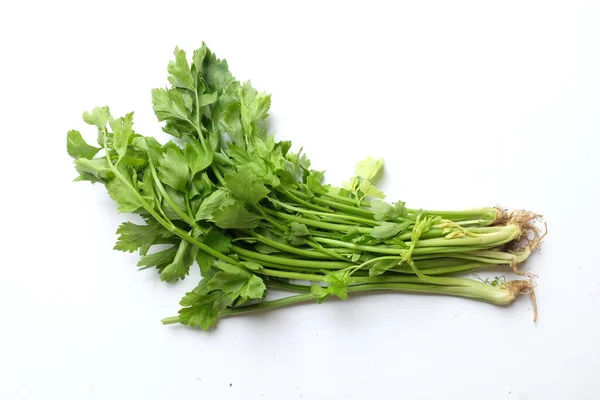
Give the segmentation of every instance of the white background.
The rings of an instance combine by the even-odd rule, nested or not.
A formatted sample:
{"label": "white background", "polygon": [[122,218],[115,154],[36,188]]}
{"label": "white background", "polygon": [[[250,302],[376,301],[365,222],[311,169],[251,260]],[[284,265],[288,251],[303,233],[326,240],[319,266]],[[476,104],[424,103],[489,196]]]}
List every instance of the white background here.
{"label": "white background", "polygon": [[[505,1],[377,2],[284,2],[170,1],[159,4],[106,1],[14,1],[0,5],[1,198],[2,253],[0,285],[0,399],[414,399],[596,399],[600,397],[600,257],[598,251],[600,154],[600,7],[598,2]],[[198,282],[197,272],[176,286],[161,283],[154,271],[136,272],[137,256],[113,251],[116,226],[128,217],[119,214],[101,186],[70,182],[76,176],[65,150],[65,132],[74,128],[94,134],[81,120],[81,112],[108,103],[116,116],[135,109],[138,132],[163,137],[151,110],[150,89],[166,85],[166,65],[176,44],[190,52],[204,42],[228,62],[235,76],[273,94],[272,127],[278,136],[305,148],[316,168],[327,169],[329,181],[337,183],[351,175],[356,162],[369,155],[386,158],[384,188],[390,200],[401,199],[413,207],[458,209],[497,205],[543,212],[551,230],[542,249],[526,265],[538,275],[539,322],[533,324],[530,299],[523,297],[510,307],[499,307],[456,298],[396,294],[368,296],[223,320],[209,333],[158,323],[176,312],[181,295]]]}

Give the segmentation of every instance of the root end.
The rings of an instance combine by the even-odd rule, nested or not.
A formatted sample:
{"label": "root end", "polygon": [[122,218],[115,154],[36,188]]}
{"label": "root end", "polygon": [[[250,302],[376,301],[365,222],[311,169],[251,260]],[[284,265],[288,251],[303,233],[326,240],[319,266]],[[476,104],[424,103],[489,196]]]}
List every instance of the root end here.
{"label": "root end", "polygon": [[[542,220],[543,216],[526,210],[517,210],[509,212],[507,224],[512,224],[518,227],[521,233],[518,239],[513,243],[512,250],[521,250],[528,246],[533,251],[540,247],[542,241],[548,232],[547,224]],[[535,225],[541,222],[545,223],[543,231]]]}
{"label": "root end", "polygon": [[513,300],[517,298],[520,295],[529,295],[531,299],[533,307],[533,322],[537,321],[538,314],[537,309],[537,302],[534,290],[536,284],[531,280],[514,280],[516,281],[507,282],[506,285]]}

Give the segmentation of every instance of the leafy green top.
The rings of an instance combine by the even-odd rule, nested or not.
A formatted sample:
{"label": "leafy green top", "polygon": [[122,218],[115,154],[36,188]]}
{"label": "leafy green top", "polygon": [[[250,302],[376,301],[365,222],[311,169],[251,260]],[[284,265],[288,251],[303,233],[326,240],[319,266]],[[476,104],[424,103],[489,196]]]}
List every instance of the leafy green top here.
{"label": "leafy green top", "polygon": [[[240,259],[231,242],[248,231],[261,233],[275,246],[300,246],[309,243],[315,248],[320,248],[312,239],[311,227],[296,221],[284,224],[274,221],[265,208],[269,201],[298,190],[310,197],[336,192],[359,205],[367,197],[383,198],[383,193],[373,185],[383,165],[383,161],[369,158],[358,164],[353,179],[342,189],[322,185],[323,171],[310,170],[310,160],[301,152],[290,152],[291,142],[276,142],[266,129],[271,97],[253,88],[249,82],[240,83],[230,74],[226,61],[219,59],[204,45],[193,53],[190,64],[183,50],[175,49],[175,58],[168,65],[170,87],[152,90],[153,109],[165,132],[179,139],[182,145],[171,142],[160,144],[154,138],[137,134],[133,128],[133,112],[116,119],[107,107],[98,107],[83,115],[84,122],[97,128],[97,146],[86,143],[81,134],[74,130],[67,132],[67,151],[73,157],[79,180],[104,184],[121,212],[139,214],[146,222],[140,225],[125,221],[118,229],[117,250],[132,252],[139,250],[141,258],[138,264],[142,269],[156,267],[162,280],[173,281],[186,278],[192,265],[196,260],[205,279],[181,300],[180,322],[205,329],[214,324],[219,313],[229,307],[263,298],[266,288],[260,273],[263,267],[255,261]],[[401,202],[392,205],[376,200],[370,205],[375,224],[369,235],[350,229],[341,238],[352,243],[371,244],[393,239],[415,224]],[[320,302],[332,294],[346,298],[350,269],[323,273],[323,281],[328,287],[313,286],[313,294]],[[361,252],[350,252],[337,257],[348,257],[350,263],[360,262]],[[262,242],[255,250],[266,254],[279,250]],[[373,264],[373,274],[378,274],[393,265]],[[422,233],[431,226],[417,221]],[[150,253],[150,248],[161,245],[161,250]]]}

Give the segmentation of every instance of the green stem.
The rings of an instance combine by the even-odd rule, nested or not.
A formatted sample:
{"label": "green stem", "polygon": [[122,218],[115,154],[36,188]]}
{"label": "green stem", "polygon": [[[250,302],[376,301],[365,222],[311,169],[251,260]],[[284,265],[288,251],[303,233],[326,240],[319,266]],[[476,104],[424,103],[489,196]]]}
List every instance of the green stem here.
{"label": "green stem", "polygon": [[219,182],[222,186],[225,186],[225,183],[224,178],[220,172],[217,166],[213,163],[212,165],[211,163],[211,169]]}
{"label": "green stem", "polygon": [[338,232],[334,232],[324,231],[313,229],[309,229],[310,236],[314,238],[315,237],[322,237],[332,239],[340,239],[341,236],[343,236],[343,233]]}
{"label": "green stem", "polygon": [[[247,256],[241,256],[240,254],[240,258],[245,261],[255,262],[263,267],[267,268],[271,268],[280,271],[288,271],[300,273],[306,273],[311,274],[315,272],[315,268],[307,267],[284,265],[262,260],[260,260]],[[321,268],[321,270],[331,270],[335,271],[339,268]]]}
{"label": "green stem", "polygon": [[[451,248],[464,246],[477,247],[484,246],[489,248],[499,246],[517,238],[521,233],[519,228],[514,225],[508,225],[500,228],[495,232],[483,234],[477,234],[473,237],[447,238],[426,239],[418,241],[415,247],[415,255],[430,253],[417,253],[416,249],[429,247],[434,248]],[[359,245],[328,238],[314,237],[315,241],[341,247],[349,248],[362,251],[367,251],[384,254],[401,254],[403,250],[397,247],[388,248],[381,246],[375,246]],[[409,247],[411,242],[406,242]],[[467,251],[465,249],[460,251]]]}
{"label": "green stem", "polygon": [[482,234],[478,234],[474,237],[444,238],[419,240],[416,247],[428,247],[451,246],[479,246],[483,245],[488,246],[498,246],[506,243],[519,237],[521,233],[520,229],[515,225],[507,225],[499,228],[496,232]]}
{"label": "green stem", "polygon": [[149,163],[150,170],[154,181],[159,191],[163,197],[176,214],[186,222],[190,225],[195,228],[199,228],[199,227],[195,220],[189,215],[181,210],[169,195],[159,179],[157,173],[155,166],[150,155],[148,155]]}
{"label": "green stem", "polygon": [[202,133],[201,129],[200,120],[200,109],[199,96],[197,88],[194,91],[196,102],[196,113],[195,118],[196,122],[197,123],[193,124],[196,129],[198,136],[200,141],[203,146],[205,145],[205,140]]}
{"label": "green stem", "polygon": [[[360,216],[372,218],[374,214],[372,211],[362,208],[357,207],[356,204],[350,205],[344,204],[334,200],[330,200],[324,197],[329,196],[326,194],[322,197],[316,196],[312,197],[302,192],[292,189],[286,189],[290,192],[296,195],[305,199],[311,200],[313,202],[333,208],[335,210],[341,210],[349,213],[353,213]],[[325,211],[331,211],[330,209]]]}
{"label": "green stem", "polygon": [[270,289],[280,290],[284,290],[294,292],[303,293],[310,292],[310,286],[304,285],[294,284],[287,282],[280,281],[268,279],[264,279],[265,285]]}
{"label": "green stem", "polygon": [[319,282],[324,282],[324,275],[319,275],[307,273],[289,271],[273,270],[264,268],[255,272],[258,274],[274,277],[306,281]]}
{"label": "green stem", "polygon": [[273,218],[272,218],[266,213],[270,213],[270,209],[264,208],[257,204],[254,207],[264,219],[276,227],[282,232],[286,232],[286,226],[280,223]]}
{"label": "green stem", "polygon": [[310,250],[303,249],[280,242],[269,238],[249,230],[243,230],[242,232],[257,240],[274,248],[294,254],[302,256],[309,258],[320,259],[330,259],[330,256],[321,252],[317,252]]}
{"label": "green stem", "polygon": [[[434,268],[430,268],[426,269],[427,276],[442,275],[449,275],[461,273],[477,271],[478,270],[489,267],[491,265],[488,263],[482,263],[473,262],[469,263],[465,263],[460,265]],[[397,269],[391,269],[394,271],[406,273],[415,273],[409,265],[404,271],[401,267]]]}
{"label": "green stem", "polygon": [[161,321],[162,324],[166,325],[179,323],[179,316],[173,316],[171,317],[163,318]]}
{"label": "green stem", "polygon": [[284,265],[323,269],[339,269],[346,268],[353,265],[352,263],[339,261],[325,261],[311,260],[297,259],[275,256],[260,253],[245,249],[234,245],[231,249],[234,252],[242,256],[282,265]]}
{"label": "green stem", "polygon": [[347,258],[331,249],[326,248],[322,246],[311,238],[309,238],[305,243],[317,251],[334,258],[343,261],[347,261]]}
{"label": "green stem", "polygon": [[[407,211],[413,215],[422,211],[425,215],[429,215],[440,216],[445,219],[456,221],[471,220],[476,220],[482,224],[491,224],[496,219],[497,213],[496,208],[484,208],[469,210],[456,211],[424,210],[412,209],[408,208]],[[322,196],[337,202],[341,202],[351,206],[355,204],[354,200],[328,193]],[[363,200],[360,204],[364,207],[371,207],[370,203]],[[473,221],[468,221],[469,223],[473,223]]]}
{"label": "green stem", "polygon": [[359,233],[370,234],[373,228],[358,227],[353,225],[346,225],[324,222],[306,218],[301,217],[269,209],[264,210],[269,214],[276,216],[280,218],[305,224],[306,225],[328,230],[347,233],[350,228],[357,228]]}
{"label": "green stem", "polygon": [[299,204],[304,206],[315,210],[327,212],[331,212],[330,208],[323,207],[313,203],[307,201],[297,196],[289,191],[289,189],[284,189],[286,188],[278,187],[280,188],[276,188],[276,191],[291,199]]}
{"label": "green stem", "polygon": [[310,210],[292,206],[284,202],[282,202],[276,199],[269,198],[269,200],[278,205],[289,210],[297,212],[302,214],[319,216],[327,218],[330,218],[346,220],[361,223],[368,226],[377,226],[378,222],[376,221],[360,217],[350,215],[335,213]]}
{"label": "green stem", "polygon": [[[277,308],[299,303],[311,301],[315,299],[311,293],[306,293],[297,295],[286,297],[280,299],[267,301],[262,302],[243,307],[235,308],[229,308],[219,313],[219,316],[227,316],[267,309]],[[163,321],[167,320],[167,323],[176,323],[172,322],[174,318],[179,323],[179,317],[171,317],[169,318],[165,318]]]}
{"label": "green stem", "polygon": [[[497,216],[497,212],[495,208],[483,208],[479,209],[456,211],[430,210],[421,210],[426,215],[439,216],[445,219],[456,221],[476,219],[480,219],[486,221],[488,224],[493,222]],[[420,211],[415,209],[406,209],[411,213],[416,213]]]}
{"label": "green stem", "polygon": [[[355,293],[378,291],[394,291],[433,294],[451,295],[461,297],[473,299],[499,305],[506,305],[513,301],[518,295],[512,288],[511,283],[518,283],[522,281],[514,281],[502,286],[494,287],[486,284],[476,285],[480,282],[473,281],[474,285],[457,287],[407,283],[396,283],[368,284],[352,286],[348,288],[348,294]],[[229,308],[220,313],[219,316],[227,316],[268,309],[272,309],[315,300],[314,296],[310,293],[295,295],[276,300],[266,301],[252,305],[235,308]],[[165,319],[169,323],[174,320],[178,321],[177,317]]]}

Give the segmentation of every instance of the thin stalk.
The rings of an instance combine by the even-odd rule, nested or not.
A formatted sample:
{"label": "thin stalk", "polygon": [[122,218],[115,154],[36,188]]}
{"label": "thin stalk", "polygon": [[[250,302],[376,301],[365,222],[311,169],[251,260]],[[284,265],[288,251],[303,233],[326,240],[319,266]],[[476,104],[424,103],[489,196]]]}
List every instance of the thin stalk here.
{"label": "thin stalk", "polygon": [[[422,212],[426,215],[433,215],[454,221],[477,220],[481,221],[484,224],[490,224],[497,218],[497,210],[494,208],[489,208],[455,211],[433,210],[423,210],[407,208],[407,211],[411,214]],[[355,201],[356,200],[328,193],[325,194],[321,195],[321,198],[326,198],[335,203],[341,203],[346,206],[353,207],[362,211],[366,211],[372,215],[372,211],[361,208],[364,207],[370,207],[372,203],[362,200],[360,204],[363,206],[359,209],[356,205]],[[303,194],[302,192],[294,191],[295,194]]]}
{"label": "thin stalk", "polygon": [[[348,287],[348,294],[355,293],[379,291],[393,291],[434,294],[450,295],[478,300],[498,305],[505,305],[511,303],[520,293],[514,289],[526,285],[520,283],[526,281],[512,281],[504,285],[496,287],[484,284],[483,287],[478,285],[458,287],[403,283],[367,284]],[[219,316],[227,316],[268,309],[273,309],[304,302],[315,301],[314,296],[310,293],[305,293],[276,300],[266,301],[251,305],[237,308],[229,308],[220,313]],[[179,320],[165,319],[162,323],[175,323]]]}
{"label": "thin stalk", "polygon": [[259,205],[255,205],[254,209],[255,209],[259,212],[262,217],[274,226],[278,228],[281,232],[285,232],[286,231],[286,227],[282,224],[277,221],[276,220],[265,213],[265,210],[266,210],[268,213],[269,209],[265,209]]}
{"label": "thin stalk", "polygon": [[256,271],[257,274],[274,277],[299,280],[304,281],[320,282],[324,282],[324,275],[320,275],[300,272],[290,271],[273,270],[271,269],[264,268]]}
{"label": "thin stalk", "polygon": [[[362,284],[348,287],[348,294],[366,292],[391,291],[449,295],[473,299],[499,305],[506,305],[515,300],[520,294],[530,292],[534,305],[534,322],[537,316],[535,300],[530,282],[521,280],[512,281],[498,286],[493,286],[470,280],[472,284],[464,286],[444,286],[407,283],[396,283]],[[273,309],[316,300],[311,293],[304,293],[276,300],[266,301],[236,308],[228,308],[218,315],[222,317],[269,309]],[[162,324],[171,324],[179,322],[179,317],[170,317],[162,320]]]}
{"label": "thin stalk", "polygon": [[347,258],[333,250],[324,247],[317,243],[311,238],[306,241],[307,246],[308,245],[317,251],[318,251],[324,254],[339,260],[346,261],[347,261]]}
{"label": "thin stalk", "polygon": [[[497,212],[495,208],[483,208],[479,209],[468,210],[458,211],[429,210],[421,210],[426,215],[430,215],[439,216],[445,219],[456,221],[478,219],[484,220],[488,223],[492,223],[495,219],[497,215]],[[406,209],[411,213],[417,213],[421,211],[416,209]]]}
{"label": "thin stalk", "polygon": [[225,186],[225,183],[224,178],[218,169],[218,168],[214,163],[212,164],[211,165],[211,169],[219,182],[222,186]]}
{"label": "thin stalk", "polygon": [[268,245],[274,248],[294,254],[310,258],[319,259],[331,259],[331,256],[321,252],[316,252],[312,250],[303,249],[290,245],[274,240],[262,235],[252,231],[248,230],[243,230],[242,232],[248,235],[252,238],[260,242]]}
{"label": "thin stalk", "polygon": [[478,234],[474,237],[447,238],[431,239],[419,240],[416,246],[421,247],[455,246],[466,246],[473,245],[478,246],[482,245],[497,246],[504,244],[519,237],[521,233],[520,229],[515,225],[508,225],[499,227],[497,231],[492,233]]}
{"label": "thin stalk", "polygon": [[156,186],[163,197],[167,202],[173,211],[184,221],[193,227],[198,229],[198,225],[194,219],[189,215],[178,207],[176,203],[172,199],[166,191],[164,187],[158,177],[157,172],[151,157],[148,157],[150,170],[154,181]]}
{"label": "thin stalk", "polygon": [[364,217],[368,217],[372,218],[374,214],[372,211],[362,208],[357,207],[357,206],[354,202],[353,205],[345,204],[335,200],[331,200],[327,198],[327,194],[323,195],[323,197],[315,196],[312,197],[300,191],[292,189],[287,189],[287,191],[299,197],[310,200],[313,202],[333,208],[335,210],[341,210],[349,213],[353,213]]}
{"label": "thin stalk", "polygon": [[331,212],[331,209],[309,202],[299,197],[293,193],[291,193],[289,189],[281,188],[276,188],[276,191],[293,200],[299,204],[312,209],[325,212]]}
{"label": "thin stalk", "polygon": [[[316,242],[328,244],[338,247],[350,249],[364,252],[364,251],[378,254],[397,255],[403,255],[407,249],[396,246],[382,246],[360,245],[348,242],[321,237],[313,237]],[[452,247],[452,243],[448,243],[448,246],[426,247],[421,247],[417,246],[412,252],[413,256],[418,255],[468,251],[481,250],[486,249],[481,246],[476,246]],[[449,241],[458,239],[444,239]],[[336,251],[335,247],[332,249]]]}
{"label": "thin stalk", "polygon": [[266,213],[291,221],[302,223],[306,225],[328,230],[341,232],[346,233],[351,228],[356,228],[359,233],[370,234],[372,230],[372,228],[359,227],[351,225],[345,225],[319,221],[288,214],[273,210],[265,209]]}
{"label": "thin stalk", "polygon": [[264,279],[265,284],[269,289],[282,290],[294,292],[303,293],[310,292],[310,286],[290,283],[281,281],[268,279]]}
{"label": "thin stalk", "polygon": [[328,261],[310,260],[296,259],[269,255],[256,252],[233,245],[231,249],[234,252],[242,256],[273,263],[283,265],[314,268],[319,269],[339,269],[346,268],[353,265],[352,263],[339,261]]}
{"label": "thin stalk", "polygon": [[326,218],[332,218],[351,221],[360,223],[369,226],[375,227],[380,224],[376,221],[370,219],[349,215],[329,212],[325,212],[319,211],[309,210],[293,206],[275,199],[269,198],[269,200],[278,205],[291,211],[303,214],[310,215],[320,216]]}
{"label": "thin stalk", "polygon": [[[484,268],[488,268],[490,265],[489,263],[477,262],[472,262],[468,263],[463,263],[459,265],[438,267],[423,268],[421,265],[418,269],[424,270],[427,276],[442,275],[446,275],[462,273],[476,271]],[[394,267],[389,270],[396,272],[410,274],[414,274],[414,270],[409,266],[404,264],[398,267]]]}
{"label": "thin stalk", "polygon": [[343,236],[341,232],[336,232],[322,231],[313,229],[309,229],[309,234],[310,232],[311,237],[320,237],[332,239],[340,239],[341,236]]}
{"label": "thin stalk", "polygon": [[[240,254],[240,258],[245,261],[248,261],[257,263],[264,267],[281,271],[287,271],[301,273],[306,273],[311,274],[315,272],[315,268],[307,267],[294,266],[279,264],[273,262],[256,259],[248,256],[241,256]],[[339,269],[336,267],[330,268],[326,267],[319,270],[328,270],[335,271]],[[255,272],[260,274],[260,271]]]}

